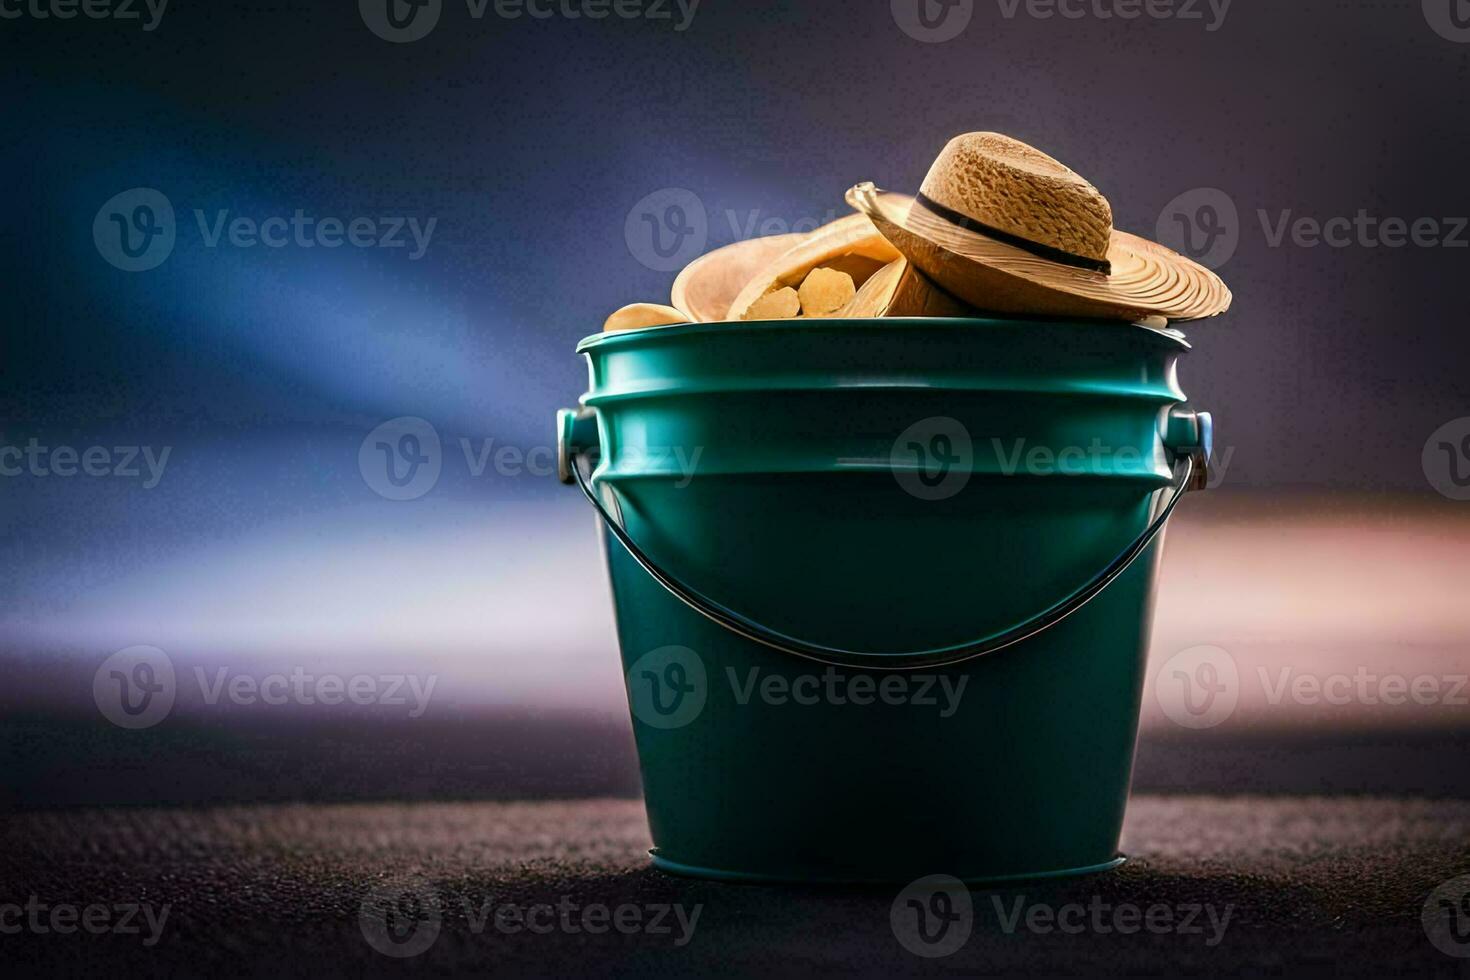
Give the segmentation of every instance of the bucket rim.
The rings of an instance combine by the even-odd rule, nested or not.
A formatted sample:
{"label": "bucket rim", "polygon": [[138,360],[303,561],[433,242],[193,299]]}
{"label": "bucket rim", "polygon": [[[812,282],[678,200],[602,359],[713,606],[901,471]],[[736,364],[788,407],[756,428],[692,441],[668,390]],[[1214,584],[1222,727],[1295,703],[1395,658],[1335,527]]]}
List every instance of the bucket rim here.
{"label": "bucket rim", "polygon": [[958,330],[993,330],[1016,329],[1033,330],[1043,327],[1069,327],[1096,330],[1113,330],[1134,338],[1144,336],[1152,342],[1182,350],[1191,350],[1192,346],[1181,331],[1172,327],[1162,328],[1140,323],[1076,318],[1020,317],[910,317],[848,318],[833,317],[772,320],[728,321],[669,324],[592,334],[579,341],[575,349],[577,353],[612,347],[633,346],[651,339],[731,333],[794,332],[834,332],[852,330],[875,330],[899,325]]}

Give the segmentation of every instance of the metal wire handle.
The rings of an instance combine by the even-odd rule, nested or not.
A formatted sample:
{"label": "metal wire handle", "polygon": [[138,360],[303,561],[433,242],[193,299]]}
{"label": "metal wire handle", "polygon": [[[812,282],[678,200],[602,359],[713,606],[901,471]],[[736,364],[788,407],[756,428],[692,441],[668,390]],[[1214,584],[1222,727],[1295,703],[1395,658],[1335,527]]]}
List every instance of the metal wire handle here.
{"label": "metal wire handle", "polygon": [[1191,486],[1196,465],[1192,454],[1182,454],[1175,464],[1171,496],[1146,529],[1098,574],[1066,598],[1016,626],[980,640],[945,647],[898,653],[880,653],[845,650],[794,638],[767,627],[712,600],[665,571],[637,545],[597,497],[581,464],[586,454],[574,450],[569,453],[571,474],[613,535],[635,561],[667,591],[697,613],[737,635],[783,653],[835,667],[888,670],[908,670],[956,664],[1005,649],[1037,635],[1062,622],[1103,591],[1147,549],[1161,531],[1181,497]]}

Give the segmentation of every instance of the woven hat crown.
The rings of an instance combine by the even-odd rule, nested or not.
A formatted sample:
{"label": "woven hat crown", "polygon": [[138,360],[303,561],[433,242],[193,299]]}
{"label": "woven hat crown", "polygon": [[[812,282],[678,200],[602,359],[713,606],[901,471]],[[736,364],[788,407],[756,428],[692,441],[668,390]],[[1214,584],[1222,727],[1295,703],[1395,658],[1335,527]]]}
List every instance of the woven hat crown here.
{"label": "woven hat crown", "polygon": [[950,140],[933,164],[921,187],[921,197],[983,226],[1043,247],[1098,262],[1106,262],[1113,229],[1111,208],[1105,197],[1089,182],[1053,158],[1016,139],[995,132],[966,133]]}

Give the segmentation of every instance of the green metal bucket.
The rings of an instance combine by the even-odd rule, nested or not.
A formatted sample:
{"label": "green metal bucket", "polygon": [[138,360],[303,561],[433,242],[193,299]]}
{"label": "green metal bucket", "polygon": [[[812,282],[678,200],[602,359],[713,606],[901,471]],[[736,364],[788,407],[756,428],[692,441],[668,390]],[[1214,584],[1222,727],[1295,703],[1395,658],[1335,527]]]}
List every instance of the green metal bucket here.
{"label": "green metal bucket", "polygon": [[1162,528],[1184,490],[1204,486],[1210,416],[1183,409],[1175,362],[1188,346],[1177,332],[1133,325],[988,319],[816,320],[664,326],[590,337],[577,347],[590,363],[590,391],[559,419],[562,479],[580,484],[602,516],[617,623],[657,867],[723,879],[778,881],[902,881],[937,872],[977,881],[1083,872],[1114,866],[1130,780]]}

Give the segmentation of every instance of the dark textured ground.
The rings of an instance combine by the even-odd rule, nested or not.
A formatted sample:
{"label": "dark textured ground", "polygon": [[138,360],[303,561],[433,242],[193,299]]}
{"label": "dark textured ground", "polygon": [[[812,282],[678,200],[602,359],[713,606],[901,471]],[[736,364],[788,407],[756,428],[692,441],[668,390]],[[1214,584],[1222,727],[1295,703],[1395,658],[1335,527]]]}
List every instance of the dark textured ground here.
{"label": "dark textured ground", "polygon": [[[4,934],[0,946],[12,966],[58,972],[140,969],[151,973],[325,975],[471,968],[487,976],[682,975],[1201,973],[1470,976],[1470,959],[1453,958],[1432,945],[1420,916],[1433,888],[1470,869],[1470,802],[1446,800],[1140,796],[1133,802],[1125,838],[1131,862],[1111,875],[974,892],[973,935],[946,959],[921,960],[899,945],[888,919],[897,888],[820,889],[722,885],[669,877],[649,869],[643,810],[635,801],[510,803],[297,805],[192,809],[92,809],[11,814],[0,831],[0,903],[144,903],[167,914],[158,944],[145,948],[142,935]],[[477,931],[474,919],[482,905],[560,903],[651,904],[703,905],[689,941],[678,946],[679,925],[668,934],[504,933],[492,925]],[[1202,933],[1125,934],[1085,926],[1081,934],[1004,932],[994,903],[1009,911],[1022,895],[1026,904],[1167,905],[1177,917],[1201,905]],[[427,951],[405,962],[379,953],[367,942],[360,919],[366,895],[377,885],[423,883],[442,910],[442,927]],[[1231,915],[1217,944],[1207,915]]]}
{"label": "dark textured ground", "polygon": [[[819,889],[725,886],[666,877],[648,868],[637,762],[609,628],[567,643],[587,654],[537,665],[548,679],[571,667],[607,682],[600,710],[576,707],[554,683],[535,698],[497,687],[506,659],[419,661],[415,644],[411,670],[444,672],[434,710],[412,720],[392,711],[210,705],[181,697],[164,723],[139,732],[113,727],[94,702],[93,677],[108,651],[0,646],[0,965],[8,975],[351,975],[469,972],[490,977],[932,975],[1402,975],[1470,978],[1470,960],[1441,952],[1420,921],[1432,890],[1470,871],[1470,719],[1464,705],[1332,706],[1267,701],[1257,669],[1445,675],[1464,673],[1463,586],[1470,525],[1442,514],[1373,519],[1317,501],[1259,520],[1243,504],[1171,534],[1155,635],[1155,661],[1196,643],[1221,643],[1240,663],[1239,715],[1218,728],[1184,730],[1162,716],[1156,691],[1146,692],[1126,845],[1133,862],[1109,876],[973,893],[973,933],[953,956],[923,961],[903,948],[888,921],[898,888]],[[507,934],[481,919],[482,908],[680,904],[700,914],[687,944],[674,932]],[[443,922],[426,951],[406,961],[387,957],[367,942],[360,919],[365,897],[380,886],[424,885]],[[63,910],[139,903],[166,919],[155,947],[136,934],[39,933],[24,918],[33,900]],[[1231,916],[1217,944],[1206,913],[1193,919],[1204,931],[1123,934],[1094,927],[1089,904],[1189,916],[1192,906]],[[1084,910],[1081,933],[1003,929],[995,903],[1008,915],[1019,899],[1024,910]],[[1470,953],[1470,900],[1458,920]],[[413,935],[414,906],[393,921]],[[181,667],[199,651],[177,650]]]}
{"label": "dark textured ground", "polygon": [[[445,712],[415,720],[331,715],[247,718],[178,716],[142,734],[113,727],[98,715],[71,717],[17,712],[5,717],[6,691],[0,692],[0,810],[115,805],[208,805],[292,802],[519,800],[638,796],[641,783],[628,719],[521,710]],[[1158,730],[1141,733],[1132,785],[1138,792],[1288,795],[1368,795],[1470,799],[1470,729],[1352,731],[1302,727],[1295,731]]]}

